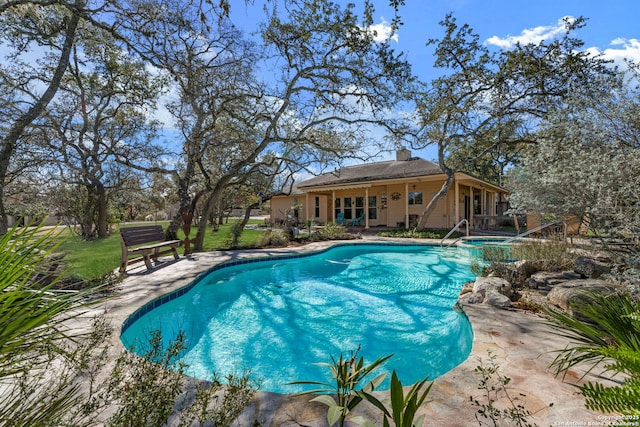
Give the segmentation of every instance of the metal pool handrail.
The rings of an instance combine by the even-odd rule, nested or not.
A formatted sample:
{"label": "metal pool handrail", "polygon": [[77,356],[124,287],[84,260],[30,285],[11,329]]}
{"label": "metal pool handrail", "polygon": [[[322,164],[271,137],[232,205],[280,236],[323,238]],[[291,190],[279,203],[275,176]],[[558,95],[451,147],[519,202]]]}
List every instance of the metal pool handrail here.
{"label": "metal pool handrail", "polygon": [[[455,231],[463,224],[466,223],[466,235],[469,236],[469,221],[465,218],[464,218],[450,230],[440,242],[440,246],[442,247],[444,240],[445,240]],[[450,245],[447,246],[451,246],[451,243]],[[455,243],[455,242],[456,241],[452,242]]]}
{"label": "metal pool handrail", "polygon": [[543,224],[531,230],[525,232],[516,236],[507,239],[502,243],[511,243],[511,242],[543,229],[552,226],[561,224],[565,224],[561,221],[554,221],[556,222],[546,223],[548,224]]}

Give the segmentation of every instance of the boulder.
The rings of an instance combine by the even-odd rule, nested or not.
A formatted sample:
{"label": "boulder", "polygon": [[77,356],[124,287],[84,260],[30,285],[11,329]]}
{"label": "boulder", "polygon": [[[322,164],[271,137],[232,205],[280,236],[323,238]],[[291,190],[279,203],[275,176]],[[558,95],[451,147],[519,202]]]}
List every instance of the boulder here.
{"label": "boulder", "polygon": [[537,272],[532,275],[528,280],[527,278],[527,283],[531,288],[536,289],[541,288],[545,288],[564,282],[569,279],[565,277],[563,272]]}
{"label": "boulder", "polygon": [[509,264],[508,268],[514,276],[514,277],[519,278],[523,281],[525,279],[529,277],[534,273],[540,270],[540,264],[529,260],[520,260]]}
{"label": "boulder", "polygon": [[484,296],[484,295],[478,292],[469,292],[462,295],[459,297],[458,302],[460,304],[479,304],[483,302],[485,297]]}
{"label": "boulder", "polygon": [[512,304],[510,298],[492,289],[487,289],[483,303],[489,305],[502,308],[506,308],[511,307]]}
{"label": "boulder", "polygon": [[611,271],[611,267],[608,263],[589,257],[582,256],[577,258],[574,264],[574,272],[580,274],[584,277],[589,278],[596,278],[600,277],[603,273],[607,273]]}
{"label": "boulder", "polygon": [[469,293],[473,292],[473,282],[468,282],[464,284],[461,290],[459,295],[461,296],[466,294]]}
{"label": "boulder", "polygon": [[512,294],[512,288],[510,283],[505,279],[498,277],[488,276],[490,277],[481,277],[477,278],[474,284],[473,288],[473,292],[480,293],[486,297],[487,291],[492,290],[497,292],[508,297]]}
{"label": "boulder", "polygon": [[561,308],[566,312],[572,315],[577,314],[573,311],[572,304],[578,304],[583,301],[585,296],[591,293],[597,293],[607,295],[614,293],[618,290],[615,286],[605,281],[598,279],[585,279],[583,280],[572,280],[557,285],[547,294],[547,298],[550,303]]}
{"label": "boulder", "polygon": [[568,280],[573,280],[582,279],[583,277],[582,275],[573,271],[566,271],[562,273],[564,277]]}

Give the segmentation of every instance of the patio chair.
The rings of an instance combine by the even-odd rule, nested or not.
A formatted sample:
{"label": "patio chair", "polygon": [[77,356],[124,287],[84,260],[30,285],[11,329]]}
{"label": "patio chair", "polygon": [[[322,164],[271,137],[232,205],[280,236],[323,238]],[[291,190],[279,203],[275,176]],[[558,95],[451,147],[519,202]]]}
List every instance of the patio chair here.
{"label": "patio chair", "polygon": [[364,218],[364,213],[362,213],[359,217],[353,218],[351,222],[351,226],[360,226],[362,225],[362,221]]}
{"label": "patio chair", "polygon": [[344,213],[340,212],[336,215],[335,223],[337,224],[346,225],[345,222]]}

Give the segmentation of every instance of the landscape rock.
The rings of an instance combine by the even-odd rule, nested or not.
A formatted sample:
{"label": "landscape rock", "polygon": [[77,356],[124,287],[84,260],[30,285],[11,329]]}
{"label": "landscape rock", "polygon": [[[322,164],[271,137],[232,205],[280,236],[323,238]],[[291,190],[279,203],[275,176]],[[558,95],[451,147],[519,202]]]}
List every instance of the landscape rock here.
{"label": "landscape rock", "polygon": [[464,284],[460,292],[460,296],[473,292],[473,288],[474,282],[468,282]]}
{"label": "landscape rock", "polygon": [[478,292],[469,292],[462,295],[458,298],[458,303],[463,304],[482,304],[485,298],[484,295]]}
{"label": "landscape rock", "polygon": [[511,307],[512,304],[510,298],[492,289],[487,289],[484,299],[483,303],[491,306],[504,308]]}
{"label": "landscape rock", "polygon": [[582,279],[583,277],[582,275],[573,271],[566,271],[562,273],[564,277],[568,280],[573,280]]}
{"label": "landscape rock", "polygon": [[536,272],[527,280],[527,284],[531,287],[535,289],[542,288],[546,288],[569,280],[565,277],[563,272]]}
{"label": "landscape rock", "polygon": [[483,294],[486,298],[486,293],[491,290],[495,291],[499,293],[508,297],[512,294],[512,288],[510,282],[505,279],[498,277],[488,276],[490,277],[478,277],[475,282],[473,286],[473,292],[477,292]]}
{"label": "landscape rock", "polygon": [[547,294],[547,298],[550,303],[562,309],[566,312],[572,315],[576,315],[572,308],[572,304],[580,303],[587,294],[594,293],[608,295],[615,292],[619,289],[611,284],[603,280],[597,279],[585,279],[583,280],[572,280],[557,285]]}
{"label": "landscape rock", "polygon": [[611,267],[608,263],[589,257],[580,256],[576,260],[574,266],[574,272],[582,275],[587,278],[596,278],[600,277],[603,273],[607,273],[611,271]]}

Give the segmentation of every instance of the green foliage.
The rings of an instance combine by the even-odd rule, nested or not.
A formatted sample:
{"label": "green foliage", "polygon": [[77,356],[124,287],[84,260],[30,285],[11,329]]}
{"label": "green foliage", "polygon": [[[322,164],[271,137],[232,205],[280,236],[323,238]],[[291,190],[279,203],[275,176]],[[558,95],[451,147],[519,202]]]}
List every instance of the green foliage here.
{"label": "green foliage", "polygon": [[[96,339],[90,334],[69,331],[65,325],[70,320],[85,313],[90,300],[98,301],[91,291],[59,293],[54,290],[55,282],[43,287],[37,280],[37,273],[48,269],[47,258],[59,243],[55,230],[43,231],[38,227],[14,228],[0,237],[0,327],[0,380],[3,386],[0,392],[0,424],[21,426],[42,425],[60,425],[65,418],[81,401],[78,385],[73,381],[79,369],[87,364],[83,362],[95,343],[103,339],[102,335]],[[93,344],[84,347],[80,344],[88,341]],[[51,376],[54,367],[56,374]]]}
{"label": "green foliage", "polygon": [[339,224],[331,223],[327,223],[319,232],[318,238],[321,240],[339,240],[344,239],[348,237],[347,231],[345,227]]}
{"label": "green foliage", "polygon": [[[536,423],[531,423],[527,420],[532,414],[521,402],[519,397],[514,397],[509,393],[508,386],[511,380],[510,378],[501,374],[495,360],[495,355],[489,352],[489,360],[487,364],[480,358],[480,364],[473,371],[480,376],[478,389],[482,391],[482,395],[478,397],[470,396],[470,400],[472,405],[478,408],[475,416],[480,426],[485,425],[497,427],[504,421],[510,426],[531,427],[536,426]],[[500,409],[496,404],[500,399],[509,402],[504,409]],[[553,406],[552,402],[549,406]]]}
{"label": "green foliage", "polygon": [[132,352],[125,352],[117,359],[107,390],[107,399],[121,405],[117,413],[109,420],[109,424],[115,426],[127,425],[132,426],[160,426],[166,422],[174,406],[176,400],[182,391],[184,378],[183,373],[185,366],[175,361],[185,349],[184,334],[180,333],[165,349],[160,331],[153,331],[149,343],[149,347],[141,358]]}
{"label": "green foliage", "polygon": [[551,213],[557,218],[563,218],[567,215],[575,216],[594,233],[598,235],[632,238],[640,227],[640,218],[637,207],[640,197],[636,190],[640,184],[640,148],[637,143],[638,127],[630,117],[638,113],[637,91],[621,83],[622,74],[598,82],[601,87],[589,97],[576,95],[567,97],[565,106],[549,115],[538,131],[538,143],[523,156],[521,165],[509,171],[506,182],[511,193],[509,201],[513,208],[520,211]]}
{"label": "green foliage", "polygon": [[640,304],[626,292],[607,296],[595,294],[585,294],[581,304],[573,304],[572,309],[577,318],[562,312],[549,309],[545,310],[558,334],[568,339],[570,343],[566,348],[557,351],[557,355],[552,364],[557,374],[566,374],[570,369],[579,364],[590,365],[589,372],[599,366],[606,372],[611,372],[613,376],[621,375],[620,385],[608,387],[592,382],[579,387],[580,391],[585,397],[588,408],[605,412],[618,412],[626,414],[640,415],[640,320]]}
{"label": "green foliage", "polygon": [[[391,229],[393,230],[388,230],[377,233],[378,236],[386,237],[403,238],[412,238],[435,239],[442,239],[450,230],[439,230],[435,229],[431,230],[423,230],[419,231],[412,229]],[[450,237],[454,239],[465,235],[459,232],[454,232]]]}
{"label": "green foliage", "polygon": [[196,392],[193,403],[186,410],[182,415],[182,420],[180,425],[184,427],[192,426],[196,422],[200,425],[205,425],[210,422],[213,426],[225,426],[232,425],[232,423],[251,400],[255,393],[255,386],[250,380],[248,375],[237,376],[231,375],[227,375],[227,384],[224,386],[215,379],[211,382],[203,383],[199,383],[196,387]]}
{"label": "green foliage", "polygon": [[310,401],[322,403],[328,406],[327,419],[330,427],[339,421],[342,427],[348,414],[363,400],[364,396],[363,392],[369,394],[384,380],[386,373],[381,374],[370,381],[359,391],[358,388],[363,380],[384,362],[389,359],[392,355],[381,357],[369,364],[365,365],[363,357],[358,357],[359,347],[349,358],[345,358],[342,353],[337,360],[331,357],[331,363],[319,363],[320,366],[327,366],[330,370],[333,383],[327,383],[311,381],[298,381],[290,384],[316,385],[318,388],[301,393],[302,394],[331,393],[335,395],[335,399],[327,394],[321,394]]}
{"label": "green foliage", "polygon": [[[390,418],[396,427],[421,427],[424,422],[425,415],[423,414],[416,419],[416,413],[419,408],[424,402],[432,387],[432,383],[427,384],[428,379],[426,378],[414,384],[405,397],[403,386],[394,369],[392,373],[390,388],[390,399],[384,403],[380,401],[374,396],[365,392],[361,392],[364,398],[378,408],[383,412],[383,427],[390,427],[389,420]],[[365,427],[369,424],[367,421],[359,423]]]}
{"label": "green foliage", "polygon": [[[532,272],[539,271],[560,271],[571,270],[578,256],[572,245],[557,240],[545,241],[534,241],[529,240],[512,244],[509,248],[497,246],[492,247],[488,245],[479,249],[480,255],[473,263],[472,270],[477,276],[485,276],[490,273],[509,280],[514,285],[522,285]],[[526,260],[530,270],[513,268],[512,261]]]}
{"label": "green foliage", "polygon": [[285,246],[290,242],[287,236],[282,230],[276,229],[272,229],[266,231],[262,236],[262,238],[260,242],[260,246],[265,247],[273,246],[278,247]]}
{"label": "green foliage", "polygon": [[229,230],[228,237],[226,241],[226,245],[233,250],[239,246],[240,239],[244,230],[243,224],[242,220],[235,220],[232,224]]}

